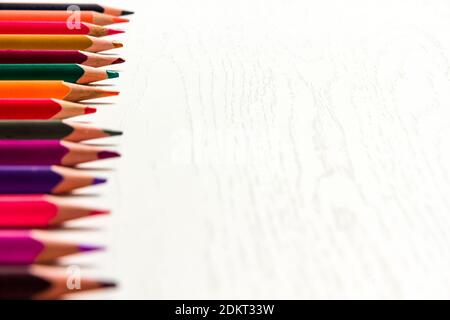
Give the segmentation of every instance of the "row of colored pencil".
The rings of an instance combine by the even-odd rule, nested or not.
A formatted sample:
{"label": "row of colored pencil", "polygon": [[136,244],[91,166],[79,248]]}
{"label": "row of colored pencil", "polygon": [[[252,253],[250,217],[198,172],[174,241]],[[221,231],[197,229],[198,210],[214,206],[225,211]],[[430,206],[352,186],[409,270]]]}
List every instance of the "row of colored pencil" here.
{"label": "row of colored pencil", "polygon": [[29,3],[0,3],[0,299],[57,299],[74,292],[112,287],[114,282],[83,278],[78,279],[78,286],[68,286],[67,274],[58,265],[59,259],[69,255],[101,250],[100,246],[66,242],[54,238],[50,231],[39,230],[45,228],[63,228],[65,223],[81,218],[109,214],[108,210],[89,208],[70,203],[59,195],[70,193],[81,188],[105,183],[106,179],[83,173],[77,166],[84,163],[119,157],[119,153],[97,146],[83,144],[84,141],[121,135],[119,131],[102,129],[89,124],[66,120],[73,117],[95,113],[97,109],[81,103],[81,101],[118,95],[119,91],[103,89],[89,85],[94,82],[120,77],[116,70],[104,70],[99,68],[124,62],[123,58],[113,55],[104,55],[99,52],[122,47],[122,43],[101,37],[119,34],[125,31],[104,26],[129,21],[121,16],[132,12],[93,4]]}

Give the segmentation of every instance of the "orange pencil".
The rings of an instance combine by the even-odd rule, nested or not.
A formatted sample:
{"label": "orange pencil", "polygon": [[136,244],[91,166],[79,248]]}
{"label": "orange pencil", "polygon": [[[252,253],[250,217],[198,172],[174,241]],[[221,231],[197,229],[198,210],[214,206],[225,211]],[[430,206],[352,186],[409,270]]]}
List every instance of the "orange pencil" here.
{"label": "orange pencil", "polygon": [[22,10],[0,10],[0,21],[40,21],[55,22],[53,21],[67,22],[74,25],[79,17],[79,21],[99,25],[108,25],[116,23],[129,22],[128,19],[110,15],[99,13],[92,11],[81,11],[77,12],[69,11],[56,11]]}
{"label": "orange pencil", "polygon": [[60,81],[0,81],[0,98],[50,98],[59,99],[76,102],[83,100],[114,96],[120,93],[117,91],[104,90],[96,87],[79,85]]}
{"label": "orange pencil", "polygon": [[115,41],[83,35],[8,35],[0,34],[0,50],[81,50],[91,52],[98,52],[123,47],[122,43]]}

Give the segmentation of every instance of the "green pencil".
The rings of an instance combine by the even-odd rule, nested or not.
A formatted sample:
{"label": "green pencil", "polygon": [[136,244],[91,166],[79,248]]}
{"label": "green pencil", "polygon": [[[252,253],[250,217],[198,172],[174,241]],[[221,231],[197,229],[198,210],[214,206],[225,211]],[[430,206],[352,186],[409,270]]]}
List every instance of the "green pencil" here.
{"label": "green pencil", "polygon": [[76,64],[0,64],[0,80],[60,80],[73,83],[82,84],[86,84],[97,81],[113,78],[117,78],[119,75],[117,71],[103,70]]}

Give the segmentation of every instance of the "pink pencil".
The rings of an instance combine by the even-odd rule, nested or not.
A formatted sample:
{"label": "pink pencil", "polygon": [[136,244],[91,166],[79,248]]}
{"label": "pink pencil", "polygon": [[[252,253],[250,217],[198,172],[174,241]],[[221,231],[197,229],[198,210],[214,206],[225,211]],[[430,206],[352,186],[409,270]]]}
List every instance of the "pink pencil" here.
{"label": "pink pencil", "polygon": [[122,33],[125,31],[113,29],[88,23],[80,23],[79,27],[75,28],[69,28],[66,22],[35,21],[0,21],[0,34],[52,34],[75,35],[88,35],[98,37]]}
{"label": "pink pencil", "polygon": [[108,214],[109,211],[84,207],[64,201],[57,197],[45,195],[0,195],[0,228],[44,228],[60,226],[65,222],[86,217]]}

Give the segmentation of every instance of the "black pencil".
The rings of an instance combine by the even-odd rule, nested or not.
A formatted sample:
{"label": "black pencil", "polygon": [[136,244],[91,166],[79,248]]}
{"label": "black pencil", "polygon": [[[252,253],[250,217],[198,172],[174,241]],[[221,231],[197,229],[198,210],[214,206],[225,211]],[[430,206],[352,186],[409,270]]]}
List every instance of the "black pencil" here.
{"label": "black pencil", "polygon": [[69,281],[66,271],[59,268],[44,266],[11,266],[0,267],[0,299],[25,299],[29,300],[34,299],[38,300],[49,299],[57,299],[62,298],[68,294],[76,293],[105,288],[116,287],[115,283],[108,281],[103,281],[85,277],[76,278],[76,270],[74,270],[73,282]]}
{"label": "black pencil", "polygon": [[83,11],[93,11],[106,14],[117,16],[133,14],[134,12],[105,6],[96,4],[66,3],[0,3],[0,10],[53,10],[64,11],[69,10],[72,8],[78,8]]}
{"label": "black pencil", "polygon": [[74,142],[79,142],[87,140],[102,138],[121,135],[123,132],[102,129],[88,125],[74,122],[58,121],[57,120],[51,121],[27,120],[25,121],[0,121],[0,139],[14,139],[18,140],[31,139],[55,139]]}

